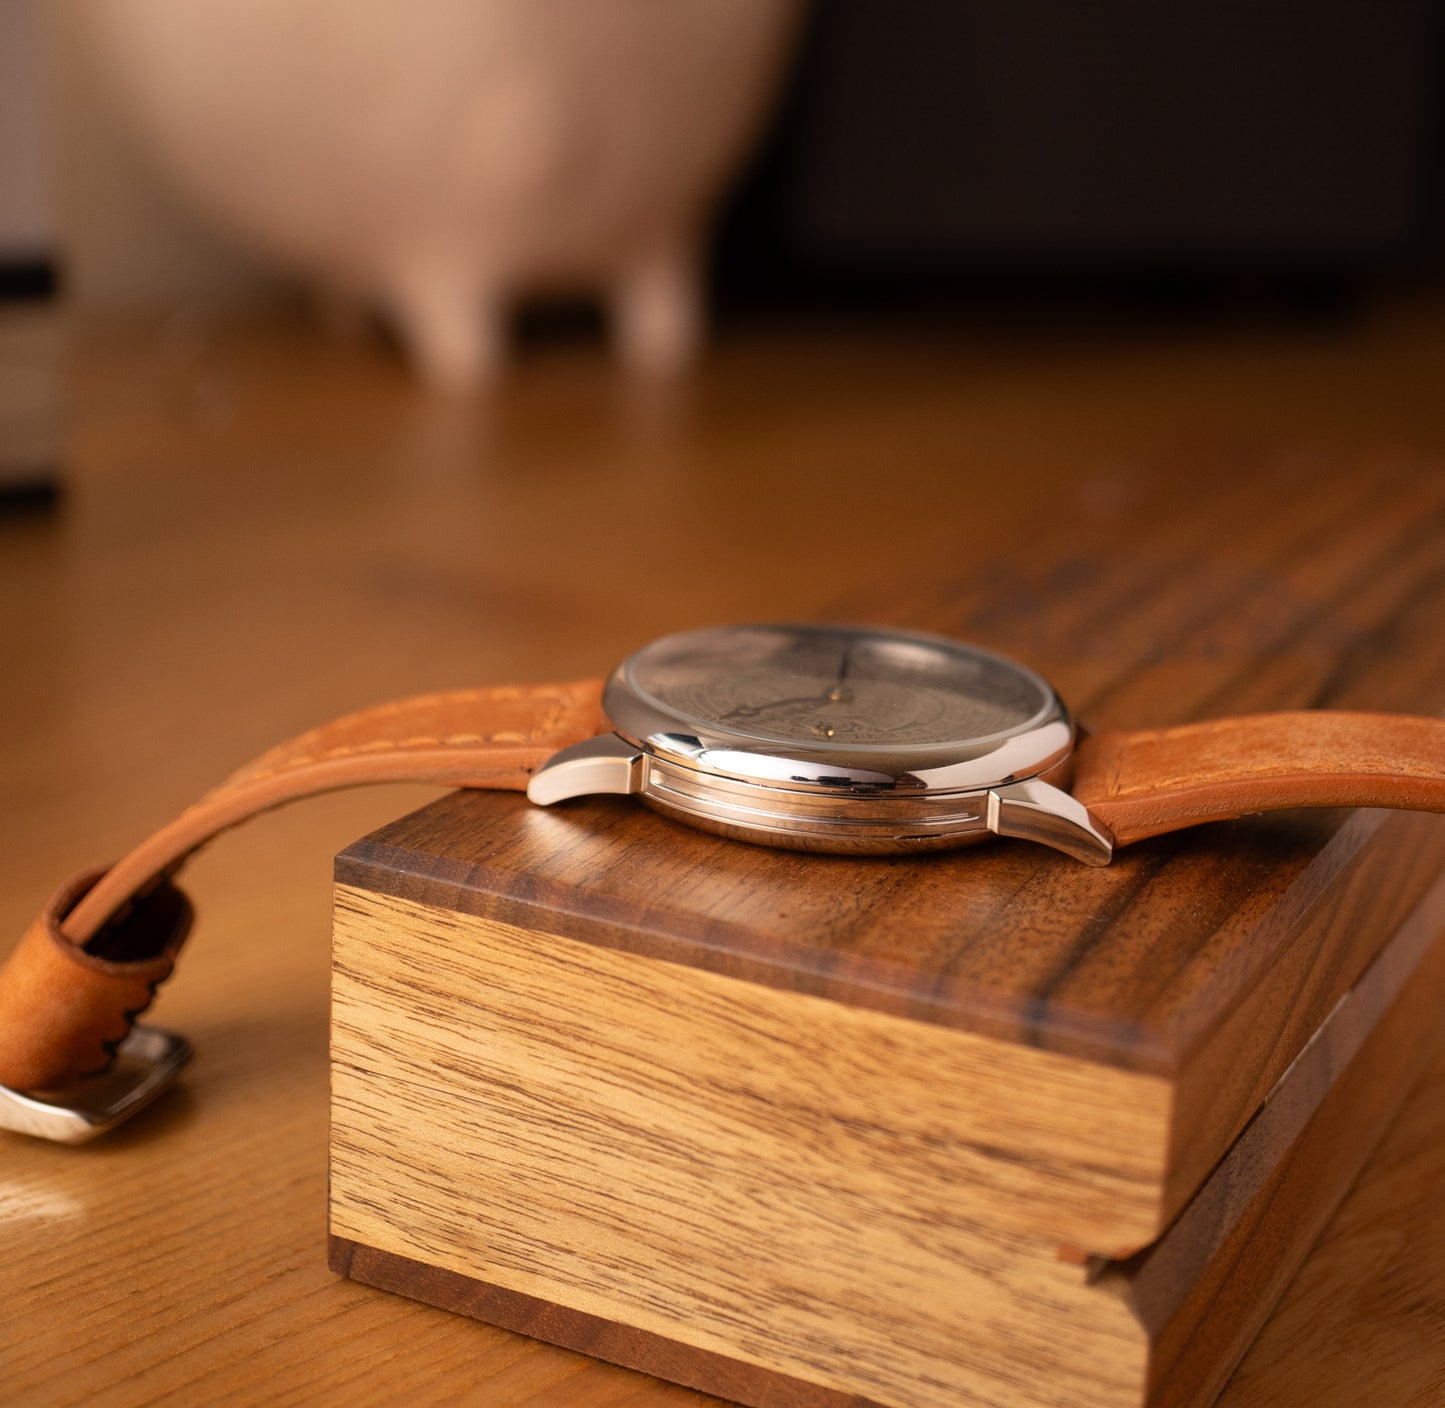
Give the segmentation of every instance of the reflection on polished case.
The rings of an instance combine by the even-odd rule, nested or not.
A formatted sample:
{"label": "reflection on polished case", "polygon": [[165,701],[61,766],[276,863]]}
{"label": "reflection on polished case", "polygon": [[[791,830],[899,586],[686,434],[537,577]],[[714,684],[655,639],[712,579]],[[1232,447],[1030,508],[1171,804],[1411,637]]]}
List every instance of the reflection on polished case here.
{"label": "reflection on polished case", "polygon": [[998,655],[936,635],[861,627],[771,625],[715,628],[666,637],[625,660],[606,681],[602,708],[615,731],[563,749],[535,773],[527,789],[530,800],[543,805],[593,793],[634,793],[654,809],[692,825],[739,839],[817,852],[880,853],[950,848],[996,835],[1038,840],[1090,864],[1107,864],[1113,844],[1067,791],[1075,729],[1063,702],[1042,677]]}

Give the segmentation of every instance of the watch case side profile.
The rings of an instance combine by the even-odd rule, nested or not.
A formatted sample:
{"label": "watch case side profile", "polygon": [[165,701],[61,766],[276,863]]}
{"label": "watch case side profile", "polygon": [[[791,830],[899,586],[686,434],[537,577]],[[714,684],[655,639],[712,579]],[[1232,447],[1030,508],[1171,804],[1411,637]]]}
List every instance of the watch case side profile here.
{"label": "watch case side profile", "polygon": [[677,821],[737,840],[792,849],[845,854],[887,854],[949,849],[999,836],[1025,839],[1058,849],[1089,865],[1106,865],[1112,857],[1112,841],[1067,792],[1075,730],[1065,704],[1045,681],[1011,662],[1001,661],[1030,680],[1046,702],[1027,726],[980,739],[883,748],[868,752],[770,742],[712,720],[687,719],[662,707],[635,687],[626,660],[610,674],[603,696],[603,711],[616,730],[561,750],[534,775],[527,790],[530,800],[544,806],[578,796],[611,793],[638,796],[645,804]]}

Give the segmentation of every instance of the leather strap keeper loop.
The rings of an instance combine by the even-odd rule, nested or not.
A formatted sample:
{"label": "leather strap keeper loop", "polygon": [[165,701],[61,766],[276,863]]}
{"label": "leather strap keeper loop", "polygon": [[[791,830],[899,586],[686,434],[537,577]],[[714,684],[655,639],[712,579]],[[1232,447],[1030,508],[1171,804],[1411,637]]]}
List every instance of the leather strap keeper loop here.
{"label": "leather strap keeper loop", "polygon": [[51,1090],[106,1071],[137,1017],[151,1005],[156,988],[168,977],[193,921],[192,904],[168,879],[158,883],[97,934],[86,949],[73,944],[61,931],[61,921],[106,872],[91,870],[73,878],[52,895],[0,974],[0,1085],[23,1091]]}

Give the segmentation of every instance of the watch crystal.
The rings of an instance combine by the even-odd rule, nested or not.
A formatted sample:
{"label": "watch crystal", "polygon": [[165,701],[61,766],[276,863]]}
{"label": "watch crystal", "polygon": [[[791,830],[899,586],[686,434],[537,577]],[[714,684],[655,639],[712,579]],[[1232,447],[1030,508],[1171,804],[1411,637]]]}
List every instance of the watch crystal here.
{"label": "watch crystal", "polygon": [[863,628],[764,625],[699,631],[663,639],[633,657],[626,668],[630,688],[678,721],[680,729],[704,732],[718,729],[774,745],[802,744],[838,750],[918,747],[993,738],[1029,728],[1050,706],[1053,697],[1044,682],[1023,668],[987,652],[938,637]]}

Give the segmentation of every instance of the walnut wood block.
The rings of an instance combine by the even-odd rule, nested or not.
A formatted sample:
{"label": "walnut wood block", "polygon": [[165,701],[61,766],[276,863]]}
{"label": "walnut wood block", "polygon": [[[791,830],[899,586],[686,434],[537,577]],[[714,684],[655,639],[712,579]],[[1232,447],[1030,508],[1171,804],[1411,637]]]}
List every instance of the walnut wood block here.
{"label": "walnut wood block", "polygon": [[[338,861],[332,1230],[351,1273],[756,1403],[853,1393],[882,1404],[1207,1402],[1365,1155],[1413,1070],[1376,1031],[1402,1030],[1411,1056],[1429,1032],[1445,830],[1440,817],[1371,812],[1281,813],[1138,844],[1101,871],[1018,842],[916,859],[853,859],[772,852],[692,832],[616,798],[539,811],[517,798],[469,794],[448,798],[353,845]],[[1445,483],[1404,462],[1300,498],[1288,534],[1257,516],[1281,485],[1231,479],[1163,542],[1125,513],[1081,549],[1079,523],[1042,524],[1034,554],[849,612],[967,636],[1040,667],[1100,729],[1314,704],[1437,712],[1445,702]],[[719,1361],[759,1371],[742,1385],[707,1376]]]}
{"label": "walnut wood block", "polygon": [[[754,1405],[1118,1405],[1194,1408],[1210,1403],[1428,1056],[1445,990],[1445,882],[1438,883],[1345,997],[1188,1208],[1159,1242],[1131,1262],[1088,1265],[1046,1239],[999,1229],[974,1200],[975,1151],[967,1136],[993,1113],[980,1089],[980,1039],[352,887],[337,889],[333,1035],[332,1264],[349,1276]],[[1060,1100],[1090,1102],[1086,1072],[1048,1069]],[[1014,1119],[1032,1125],[1038,1116],[1023,1086]]]}
{"label": "walnut wood block", "polygon": [[[917,1044],[917,1078],[927,1088],[942,1049],[949,1051],[962,1084],[951,1161],[965,1158],[971,1206],[993,1226],[1046,1236],[1106,1257],[1126,1256],[1159,1236],[1445,861],[1445,828],[1438,817],[1360,813],[1333,833],[1289,887],[1274,888],[1258,858],[1208,856],[1172,867],[1203,891],[1190,906],[1130,856],[1102,872],[1022,846],[965,852],[939,860],[898,862],[793,856],[695,834],[622,802],[600,801],[562,812],[542,812],[513,797],[458,793],[348,851],[337,877],[365,888],[499,921],[521,931],[538,929],[732,979],[785,1001],[776,1021],[817,1041],[817,1015],[842,1006],[856,1024],[867,1014],[898,1019],[879,1040],[907,1032]],[[1061,869],[1076,886],[1076,942],[1085,945],[1101,909],[1121,926],[1096,938],[1145,963],[1161,955],[1138,945],[1137,925],[1166,955],[1170,924],[1224,913],[1218,944],[1273,946],[1274,964],[1234,997],[1219,1026],[1191,1052],[1151,1052],[1139,1031],[1107,1012],[1067,1012],[1056,1029],[1042,998],[1030,1009],[1030,959],[1069,919],[1062,894],[1046,882]],[[910,947],[939,968],[950,963],[950,950],[919,937],[958,917],[957,946],[1004,937],[1021,955],[1013,967],[1000,949],[999,989],[944,1006],[937,972],[906,970]],[[1020,925],[1029,865],[1040,868],[1039,936],[1032,944]],[[1259,826],[1261,851],[1299,860],[1280,843],[1292,833],[1277,824]],[[1239,889],[1251,878],[1265,886],[1264,901],[1243,928]],[[892,968],[855,969],[858,951],[886,945]],[[617,892],[623,885],[638,908],[638,928],[624,928]],[[695,882],[667,886],[663,868],[686,861]],[[1141,977],[1093,993],[1101,1002],[1132,994]],[[798,1077],[815,1081],[828,1066],[822,1056]],[[1000,1017],[1011,1006],[1034,1025],[1023,1028]],[[1198,976],[1187,969],[1173,975],[1181,985]],[[1307,841],[1319,822],[1299,821]],[[396,840],[409,827],[415,848]],[[1124,902],[1097,899],[1112,888]],[[1215,898],[1208,886],[1236,887]],[[845,1053],[858,1038],[838,1038]]]}

